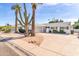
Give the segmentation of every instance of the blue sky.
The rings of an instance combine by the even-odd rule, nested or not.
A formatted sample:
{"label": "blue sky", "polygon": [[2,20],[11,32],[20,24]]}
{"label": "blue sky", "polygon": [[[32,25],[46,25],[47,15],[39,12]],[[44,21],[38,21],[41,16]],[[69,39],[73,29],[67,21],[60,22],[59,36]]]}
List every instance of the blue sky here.
{"label": "blue sky", "polygon": [[[51,21],[52,18],[56,18],[64,20],[65,22],[69,22],[69,21],[73,22],[78,20],[79,16],[79,4],[75,3],[44,3],[46,4],[39,5],[37,6],[36,13],[36,23],[38,24],[43,23],[47,23],[49,18]],[[12,25],[16,24],[15,23],[15,14],[13,10],[11,8],[12,4],[13,5],[15,4],[7,3],[3,3],[5,4],[0,4],[0,25],[4,25],[8,23]],[[26,5],[28,12],[28,13],[32,14],[31,4],[26,4]],[[22,11],[23,13],[23,9],[22,7]],[[23,6],[23,4],[20,5]]]}

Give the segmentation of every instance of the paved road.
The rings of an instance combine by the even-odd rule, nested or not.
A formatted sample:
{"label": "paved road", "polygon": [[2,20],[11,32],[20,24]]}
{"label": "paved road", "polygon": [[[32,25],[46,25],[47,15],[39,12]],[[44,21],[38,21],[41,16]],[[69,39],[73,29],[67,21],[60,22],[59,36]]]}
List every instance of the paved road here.
{"label": "paved road", "polygon": [[0,56],[18,56],[18,54],[16,53],[3,42],[0,42]]}

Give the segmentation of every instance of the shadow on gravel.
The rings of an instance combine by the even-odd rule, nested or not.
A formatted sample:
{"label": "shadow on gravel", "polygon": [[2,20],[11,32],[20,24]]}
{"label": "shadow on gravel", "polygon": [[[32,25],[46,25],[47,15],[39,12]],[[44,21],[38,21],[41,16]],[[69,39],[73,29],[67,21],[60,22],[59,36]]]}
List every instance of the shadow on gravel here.
{"label": "shadow on gravel", "polygon": [[5,42],[13,39],[11,38],[0,38],[0,42]]}
{"label": "shadow on gravel", "polygon": [[25,38],[25,36],[21,36],[23,37],[14,37],[2,38],[1,36],[0,41],[1,42],[6,42],[10,40],[13,40]]}

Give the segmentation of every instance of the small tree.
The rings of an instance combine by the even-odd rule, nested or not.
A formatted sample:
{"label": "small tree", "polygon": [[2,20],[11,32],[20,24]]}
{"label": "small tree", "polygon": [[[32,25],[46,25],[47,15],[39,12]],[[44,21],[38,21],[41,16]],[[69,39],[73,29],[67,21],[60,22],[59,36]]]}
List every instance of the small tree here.
{"label": "small tree", "polygon": [[59,19],[61,20],[53,18],[51,21],[48,22],[51,23],[63,22],[63,20]]}
{"label": "small tree", "polygon": [[61,18],[60,21],[60,22],[64,22]]}
{"label": "small tree", "polygon": [[79,29],[79,18],[78,21],[74,23],[73,27],[76,29]]}

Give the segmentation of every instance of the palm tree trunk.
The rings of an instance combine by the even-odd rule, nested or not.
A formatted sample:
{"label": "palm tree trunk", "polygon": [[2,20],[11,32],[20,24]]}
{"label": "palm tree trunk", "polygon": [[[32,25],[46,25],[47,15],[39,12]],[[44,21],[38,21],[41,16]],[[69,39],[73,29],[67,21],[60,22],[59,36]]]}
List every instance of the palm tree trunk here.
{"label": "palm tree trunk", "polygon": [[15,33],[19,32],[18,31],[18,11],[16,9],[15,13],[16,17],[15,24]]}
{"label": "palm tree trunk", "polygon": [[35,36],[35,8],[33,8],[32,11],[33,12],[32,17],[32,36]]}
{"label": "palm tree trunk", "polygon": [[26,7],[24,2],[24,7],[25,13],[24,11],[25,21],[25,32],[26,30],[25,36],[28,36],[28,20]]}

